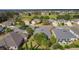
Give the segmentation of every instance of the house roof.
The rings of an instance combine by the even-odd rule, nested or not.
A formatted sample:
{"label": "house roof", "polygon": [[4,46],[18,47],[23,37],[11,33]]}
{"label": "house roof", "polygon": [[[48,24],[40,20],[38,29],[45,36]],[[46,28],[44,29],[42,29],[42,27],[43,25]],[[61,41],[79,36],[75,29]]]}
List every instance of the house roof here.
{"label": "house roof", "polygon": [[71,21],[78,22],[79,22],[79,19],[75,19]]}
{"label": "house roof", "polygon": [[9,26],[14,22],[11,18],[10,20],[8,20],[2,23],[2,25]]}
{"label": "house roof", "polygon": [[48,20],[50,24],[51,23],[57,20],[51,19]]}
{"label": "house roof", "polygon": [[61,19],[56,20],[59,22],[67,22],[67,20]]}
{"label": "house roof", "polygon": [[70,30],[66,29],[58,28],[57,28],[53,29],[53,30],[59,42],[60,41],[64,41],[62,40],[67,41],[68,41],[72,38],[76,38],[76,36],[71,33]]}
{"label": "house roof", "polygon": [[36,22],[40,22],[42,20],[40,19],[33,19],[32,21]]}
{"label": "house roof", "polygon": [[78,25],[76,25],[69,28],[71,29],[71,30],[78,35],[79,35],[79,29]]}
{"label": "house roof", "polygon": [[40,27],[35,30],[34,34],[37,33],[41,32],[45,33],[48,37],[49,39],[51,36],[51,30],[53,27],[49,25],[48,26],[44,26]]}
{"label": "house roof", "polygon": [[0,46],[13,47],[19,47],[19,46],[22,42],[24,39],[20,34],[15,32],[12,32],[8,34],[7,35],[1,42],[0,40]]}

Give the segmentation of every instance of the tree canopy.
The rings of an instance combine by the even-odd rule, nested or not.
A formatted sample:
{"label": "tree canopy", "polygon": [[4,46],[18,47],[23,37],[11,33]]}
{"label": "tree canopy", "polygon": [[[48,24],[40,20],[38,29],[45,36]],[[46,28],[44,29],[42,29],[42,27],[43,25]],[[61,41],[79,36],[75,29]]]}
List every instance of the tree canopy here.
{"label": "tree canopy", "polygon": [[36,41],[38,45],[43,46],[46,48],[48,47],[49,43],[47,35],[46,35],[43,33],[36,33],[34,36],[34,40]]}

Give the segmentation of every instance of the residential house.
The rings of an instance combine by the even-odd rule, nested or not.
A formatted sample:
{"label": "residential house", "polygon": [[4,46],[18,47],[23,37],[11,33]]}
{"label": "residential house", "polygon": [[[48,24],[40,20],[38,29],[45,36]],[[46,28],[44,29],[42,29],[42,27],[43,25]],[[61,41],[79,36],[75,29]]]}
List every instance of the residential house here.
{"label": "residential house", "polygon": [[58,25],[58,21],[57,20],[49,19],[48,22],[54,26],[57,27]]}
{"label": "residential house", "polygon": [[78,24],[79,24],[79,19],[76,19],[72,21],[73,23]]}
{"label": "residential house", "polygon": [[50,24],[56,20],[53,19],[49,19],[48,21]]}
{"label": "residential house", "polygon": [[53,21],[52,24],[53,26],[57,27],[58,26],[58,22],[57,21]]}
{"label": "residential house", "polygon": [[79,38],[79,25],[77,24],[76,24],[71,27],[70,28],[77,37]]}
{"label": "residential house", "polygon": [[58,41],[59,42],[64,43],[64,44],[72,41],[77,39],[77,38],[70,30],[62,28],[54,28],[52,31],[55,35]]}
{"label": "residential house", "polygon": [[30,20],[26,19],[21,20],[27,25],[29,25],[30,24]]}
{"label": "residential house", "polygon": [[31,22],[32,26],[33,25],[40,23],[42,21],[39,19],[33,19]]}
{"label": "residential house", "polygon": [[48,37],[49,38],[51,38],[51,33],[52,35],[51,30],[53,27],[54,26],[48,25],[45,26],[41,26],[43,27],[36,28],[34,34],[42,32],[46,34]]}
{"label": "residential house", "polygon": [[15,20],[10,19],[6,21],[1,23],[3,27],[9,26],[13,25],[14,21]]}
{"label": "residential house", "polygon": [[5,35],[7,36],[2,40],[0,42],[0,49],[3,48],[15,50],[19,48],[18,47],[24,42],[24,37],[18,33],[16,32],[12,32]]}
{"label": "residential house", "polygon": [[70,21],[68,21],[64,23],[68,26],[72,26],[72,22]]}

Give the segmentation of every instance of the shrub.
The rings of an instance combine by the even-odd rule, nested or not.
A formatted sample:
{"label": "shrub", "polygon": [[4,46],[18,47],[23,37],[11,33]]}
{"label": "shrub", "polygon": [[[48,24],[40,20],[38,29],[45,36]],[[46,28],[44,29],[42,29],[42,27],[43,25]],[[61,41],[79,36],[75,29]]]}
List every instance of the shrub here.
{"label": "shrub", "polygon": [[5,28],[5,32],[9,32],[13,31],[13,30],[9,28]]}
{"label": "shrub", "polygon": [[63,50],[64,49],[63,46],[58,43],[57,43],[53,45],[53,49],[62,49]]}
{"label": "shrub", "polygon": [[55,44],[57,41],[57,40],[53,34],[50,39],[50,41],[51,45]]}

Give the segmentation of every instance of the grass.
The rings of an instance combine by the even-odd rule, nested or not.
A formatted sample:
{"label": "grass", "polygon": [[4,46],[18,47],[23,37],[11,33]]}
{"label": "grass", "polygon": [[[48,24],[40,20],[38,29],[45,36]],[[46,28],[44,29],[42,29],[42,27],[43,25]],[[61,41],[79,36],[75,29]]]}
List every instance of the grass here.
{"label": "grass", "polygon": [[50,17],[49,15],[50,19],[57,19],[57,15],[50,15]]}
{"label": "grass", "polygon": [[74,44],[79,45],[79,40],[77,40],[73,42]]}

